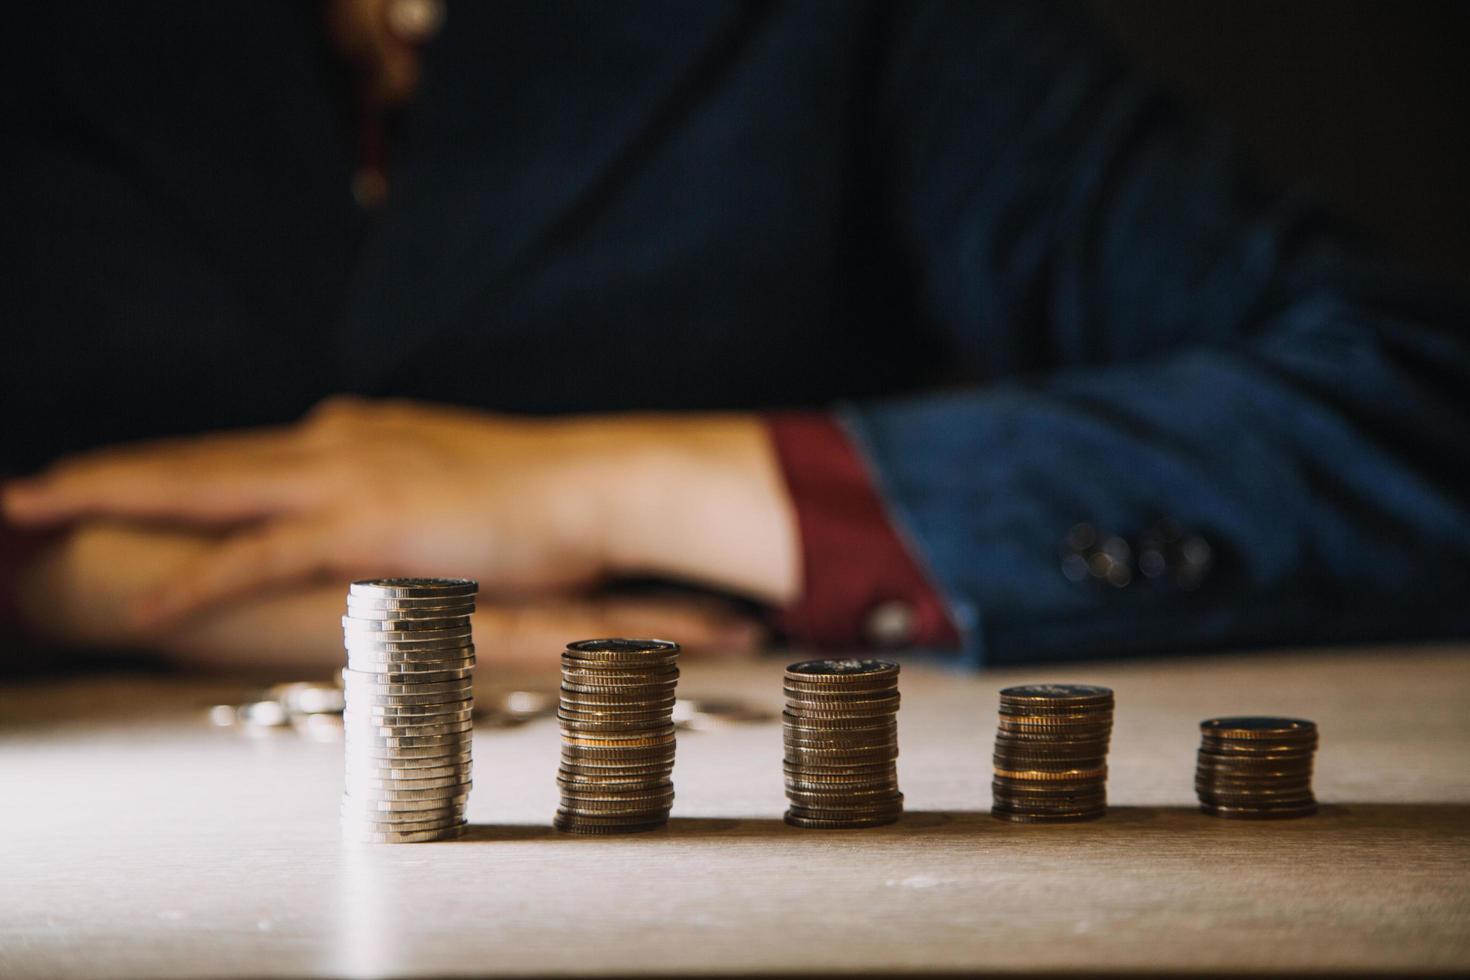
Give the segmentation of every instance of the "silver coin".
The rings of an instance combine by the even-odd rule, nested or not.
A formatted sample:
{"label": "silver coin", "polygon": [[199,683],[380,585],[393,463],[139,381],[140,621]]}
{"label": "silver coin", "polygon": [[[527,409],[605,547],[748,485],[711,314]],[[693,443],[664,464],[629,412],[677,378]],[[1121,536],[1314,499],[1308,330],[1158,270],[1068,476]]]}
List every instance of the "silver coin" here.
{"label": "silver coin", "polygon": [[436,639],[432,641],[396,641],[385,644],[371,644],[358,636],[343,640],[343,648],[355,657],[371,657],[377,660],[387,660],[395,655],[412,654],[421,660],[444,660],[449,657],[463,657],[463,648],[475,653],[475,637],[461,635],[459,639]]}
{"label": "silver coin", "polygon": [[402,652],[384,653],[380,651],[364,651],[348,647],[347,652],[349,663],[355,670],[374,671],[379,669],[402,670],[435,669],[434,664],[450,665],[446,669],[474,664],[476,651],[473,645],[452,648]]}
{"label": "silver coin", "polygon": [[478,583],[474,580],[458,578],[424,578],[399,577],[354,581],[349,588],[349,595],[383,598],[464,597],[473,597],[478,591]]}
{"label": "silver coin", "polygon": [[432,765],[420,767],[412,767],[406,764],[388,763],[383,767],[374,767],[366,764],[348,765],[346,771],[348,781],[418,781],[426,779],[451,779],[459,781],[469,781],[473,767],[470,761],[448,765]]}
{"label": "silver coin", "polygon": [[374,751],[384,754],[395,750],[440,747],[446,750],[461,751],[471,745],[472,735],[465,732],[417,735],[381,735],[349,732],[344,737],[344,743],[359,751]]}
{"label": "silver coin", "polygon": [[370,699],[360,699],[348,705],[347,710],[365,716],[384,719],[380,724],[391,724],[406,723],[415,718],[433,718],[435,722],[444,720],[433,716],[450,715],[461,715],[465,712],[473,712],[474,706],[472,697],[459,700],[420,705],[378,705],[370,703]]}
{"label": "silver coin", "polygon": [[344,796],[343,805],[344,810],[350,809],[360,815],[376,818],[376,814],[417,814],[463,806],[468,799],[468,790],[457,794],[446,793],[397,799],[404,794],[394,794],[394,798],[373,798],[350,794]]}
{"label": "silver coin", "polygon": [[459,623],[472,623],[475,608],[472,603],[457,607],[444,607],[378,608],[349,605],[346,609],[344,622],[363,629],[385,629],[384,623],[401,622],[406,624],[399,629],[412,630],[428,628],[425,624],[433,621],[449,619]]}
{"label": "silver coin", "polygon": [[[423,689],[429,686],[468,682],[472,677],[472,668],[464,667],[433,671],[362,671],[349,667],[343,670],[344,680],[349,680],[361,687],[372,688],[390,686]],[[388,693],[408,693],[404,692],[383,692]]]}
{"label": "silver coin", "polygon": [[345,770],[350,777],[360,775],[368,778],[403,779],[437,778],[448,775],[466,772],[473,766],[472,750],[457,755],[445,756],[396,757],[376,757],[369,754],[344,755]]}
{"label": "silver coin", "polygon": [[450,636],[472,628],[469,616],[447,616],[429,619],[405,620],[401,619],[379,620],[361,619],[351,616],[343,616],[343,634],[350,636],[360,636],[364,639],[384,639],[384,633],[408,633]]}
{"label": "silver coin", "polygon": [[443,786],[407,789],[370,787],[359,784],[349,786],[346,795],[351,798],[372,801],[395,801],[400,802],[442,799],[467,796],[473,786],[470,781],[458,782],[444,781]]}
{"label": "silver coin", "polygon": [[463,800],[404,802],[402,810],[389,801],[358,801],[344,796],[339,812],[343,818],[365,823],[394,823],[399,824],[446,820],[463,816],[464,806]]}
{"label": "silver coin", "polygon": [[343,756],[343,762],[351,770],[367,770],[371,768],[408,768],[418,764],[424,767],[437,767],[441,765],[469,765],[474,759],[468,741],[461,745],[451,746],[421,745],[416,748],[391,749],[377,749],[348,745]]}
{"label": "silver coin", "polygon": [[[354,670],[349,667],[343,667],[343,687],[349,691],[367,691],[371,693],[401,693],[449,691],[457,686],[464,686],[470,678],[469,666],[452,671],[421,671],[406,680],[392,680],[393,674],[383,674],[373,670]],[[447,677],[443,680],[432,680],[421,675],[427,673],[458,673],[458,677]],[[388,691],[388,688],[407,688],[407,691]]]}
{"label": "silver coin", "polygon": [[450,608],[457,609],[473,607],[477,600],[477,596],[440,597],[432,596],[410,597],[396,597],[372,596],[349,593],[346,598],[348,609],[378,610],[437,608]]}
{"label": "silver coin", "polygon": [[463,819],[465,810],[465,798],[441,801],[431,800],[405,801],[363,800],[344,797],[340,811],[341,818],[364,823],[379,823],[410,824],[451,819]]}
{"label": "silver coin", "polygon": [[412,821],[404,820],[373,820],[342,814],[341,823],[343,828],[355,834],[362,833],[407,833],[416,831],[439,830],[461,826],[464,822],[463,812],[449,811],[432,819]]}
{"label": "silver coin", "polygon": [[448,671],[467,671],[476,666],[476,660],[473,656],[454,660],[444,660],[403,663],[386,663],[349,657],[348,668],[358,672],[382,675],[400,675],[413,680],[424,674],[430,674]]}
{"label": "silver coin", "polygon": [[458,745],[468,747],[473,736],[473,729],[443,732],[429,732],[414,730],[394,730],[384,734],[372,731],[366,725],[354,729],[349,727],[344,733],[345,744],[358,747],[393,748],[425,747],[432,745]]}
{"label": "silver coin", "polygon": [[467,624],[444,629],[367,631],[344,627],[345,646],[352,646],[360,642],[375,644],[381,644],[411,642],[437,642],[471,637],[472,627]]}
{"label": "silver coin", "polygon": [[[468,673],[477,665],[474,658],[456,660],[424,661],[409,663],[377,663],[349,657],[347,669],[363,675],[372,675],[375,679],[369,683],[410,683],[423,679],[423,675],[452,671],[464,673],[465,679],[474,675]],[[440,681],[424,681],[430,683],[436,683]]]}
{"label": "silver coin", "polygon": [[385,822],[408,823],[433,820],[441,820],[456,814],[463,814],[467,795],[439,800],[408,800],[400,801],[359,799],[345,794],[341,800],[340,813],[343,817],[370,822]]}
{"label": "silver coin", "polygon": [[352,793],[393,792],[408,792],[443,789],[459,786],[470,786],[470,778],[452,775],[442,777],[423,779],[400,779],[368,777],[356,777],[348,781]]}
{"label": "silver coin", "polygon": [[[473,763],[472,748],[467,741],[459,751],[441,752],[436,755],[411,755],[380,753],[364,750],[344,750],[344,763],[349,773],[359,773],[375,778],[432,778],[445,773],[428,773],[421,770],[449,768],[459,770],[469,767]],[[398,775],[384,770],[403,770],[407,775]]]}
{"label": "silver coin", "polygon": [[405,833],[370,833],[344,829],[344,836],[349,843],[372,844],[405,844],[446,842],[455,840],[462,836],[464,831],[464,823],[457,826],[439,830]]}
{"label": "silver coin", "polygon": [[470,763],[472,750],[470,742],[466,740],[462,743],[447,746],[391,747],[376,747],[360,743],[346,743],[344,747],[344,761],[350,765],[377,766],[401,766],[413,763],[420,763],[428,765],[457,765]]}
{"label": "silver coin", "polygon": [[[366,704],[390,705],[417,704],[441,704],[447,699],[454,701],[463,701],[473,695],[473,680],[460,680],[446,680],[440,685],[377,685],[383,688],[398,688],[397,692],[369,691],[368,685],[347,685],[347,704],[351,707],[361,707]],[[434,688],[434,691],[423,691],[419,688]],[[396,700],[399,698],[410,698],[407,702]]]}
{"label": "silver coin", "polygon": [[445,619],[469,619],[474,611],[474,602],[453,606],[436,605],[432,606],[394,607],[388,608],[356,605],[349,601],[346,615],[358,623],[380,623],[388,621],[401,621],[409,623],[408,629],[417,628],[421,622]]}
{"label": "silver coin", "polygon": [[471,629],[471,617],[465,616],[413,620],[405,619],[360,619],[349,616],[343,616],[341,622],[345,632],[351,634],[365,634],[371,640],[376,634],[407,633],[424,633],[450,635]]}
{"label": "silver coin", "polygon": [[[350,707],[358,710],[361,714],[413,716],[414,712],[407,712],[403,709],[426,708],[441,709],[440,713],[452,713],[470,705],[465,703],[473,700],[463,694],[448,693],[413,696],[403,695],[372,695],[357,693],[349,696],[348,702]],[[431,714],[436,712],[423,712],[423,714]]]}
{"label": "silver coin", "polygon": [[410,716],[376,715],[359,711],[355,707],[344,713],[344,726],[361,725],[366,729],[376,730],[382,729],[391,734],[434,733],[431,729],[440,728],[457,731],[468,730],[474,719],[472,710],[464,710],[437,715],[414,715]]}
{"label": "silver coin", "polygon": [[385,735],[433,735],[469,732],[473,726],[473,715],[452,714],[402,717],[374,715],[350,709],[343,716],[344,728],[347,735],[355,731]]}
{"label": "silver coin", "polygon": [[472,698],[472,687],[467,684],[457,689],[437,692],[419,692],[399,694],[382,694],[360,690],[355,690],[351,687],[346,688],[348,696],[347,701],[350,706],[402,707],[425,706],[436,704],[455,703]]}
{"label": "silver coin", "polygon": [[346,731],[353,737],[363,736],[380,737],[395,737],[445,735],[461,735],[468,737],[473,730],[473,723],[472,719],[436,724],[379,725],[365,719],[348,717],[344,719]]}

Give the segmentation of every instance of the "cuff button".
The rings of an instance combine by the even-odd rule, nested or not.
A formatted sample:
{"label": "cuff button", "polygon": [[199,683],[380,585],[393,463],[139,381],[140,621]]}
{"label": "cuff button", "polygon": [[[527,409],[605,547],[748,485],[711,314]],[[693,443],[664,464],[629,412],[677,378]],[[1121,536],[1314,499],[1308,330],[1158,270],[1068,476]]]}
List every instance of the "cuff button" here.
{"label": "cuff button", "polygon": [[912,607],[906,602],[893,600],[880,603],[869,611],[864,626],[864,635],[873,646],[881,648],[893,648],[905,646],[911,642],[916,628],[916,615]]}

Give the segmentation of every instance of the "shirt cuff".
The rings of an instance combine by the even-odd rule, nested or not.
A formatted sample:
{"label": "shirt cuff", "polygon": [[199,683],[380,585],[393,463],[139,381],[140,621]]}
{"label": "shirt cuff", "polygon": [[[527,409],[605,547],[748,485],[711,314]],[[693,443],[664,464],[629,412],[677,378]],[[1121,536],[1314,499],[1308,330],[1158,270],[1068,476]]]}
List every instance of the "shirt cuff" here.
{"label": "shirt cuff", "polygon": [[[23,565],[47,540],[47,536],[23,533],[9,525],[0,517],[0,627],[12,641],[25,638],[28,634],[21,621],[16,604],[19,574]],[[4,650],[0,648],[0,659],[3,659]]]}
{"label": "shirt cuff", "polygon": [[795,605],[775,612],[773,624],[795,642],[816,647],[851,650],[905,647],[958,648],[960,636],[941,598],[893,526],[864,461],[835,420],[823,412],[795,412],[769,414],[764,418],[795,508],[802,554],[802,593]]}

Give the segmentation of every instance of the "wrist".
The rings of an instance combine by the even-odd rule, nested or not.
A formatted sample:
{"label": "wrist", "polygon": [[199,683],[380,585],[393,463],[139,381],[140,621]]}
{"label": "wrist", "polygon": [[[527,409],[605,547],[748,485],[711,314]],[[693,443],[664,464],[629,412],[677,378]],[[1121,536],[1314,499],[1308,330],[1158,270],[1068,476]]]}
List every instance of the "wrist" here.
{"label": "wrist", "polygon": [[754,415],[646,416],[622,422],[622,437],[603,440],[610,453],[605,456],[605,565],[613,575],[668,578],[696,582],[779,606],[794,602],[800,587],[800,553],[794,513],[779,464],[763,423]]}

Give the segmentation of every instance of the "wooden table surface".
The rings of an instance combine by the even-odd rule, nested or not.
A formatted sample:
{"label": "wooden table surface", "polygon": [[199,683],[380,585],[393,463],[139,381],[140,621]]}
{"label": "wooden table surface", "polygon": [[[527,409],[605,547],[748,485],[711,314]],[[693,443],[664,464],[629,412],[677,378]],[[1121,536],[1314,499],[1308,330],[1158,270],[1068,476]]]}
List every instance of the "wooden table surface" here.
{"label": "wooden table surface", "polygon": [[[260,739],[206,725],[200,707],[245,690],[229,683],[134,677],[23,684],[0,689],[0,976],[606,975],[925,971],[1058,972],[1457,972],[1470,964],[1470,650],[1418,648],[1157,661],[959,675],[909,663],[902,677],[900,776],[910,812],[896,827],[816,833],[784,826],[778,722],[680,735],[674,818],[667,830],[615,840],[565,837],[550,830],[558,741],[554,721],[476,733],[472,833],[458,843],[347,847],[337,837],[342,746],[285,732]],[[1009,826],[986,814],[997,688],[1031,679],[1078,680],[1114,686],[1119,704],[1111,760],[1111,813],[1096,824]],[[1260,712],[1310,716],[1322,727],[1316,786],[1324,810],[1309,820],[1252,823],[1206,818],[1191,803],[1198,719],[1215,714]],[[689,664],[680,685],[685,696],[732,696],[779,708],[781,663]]]}

